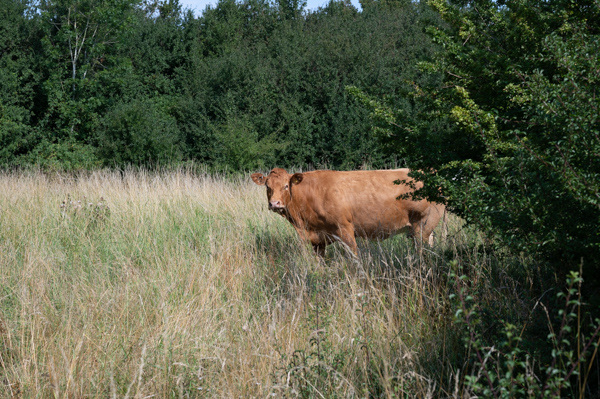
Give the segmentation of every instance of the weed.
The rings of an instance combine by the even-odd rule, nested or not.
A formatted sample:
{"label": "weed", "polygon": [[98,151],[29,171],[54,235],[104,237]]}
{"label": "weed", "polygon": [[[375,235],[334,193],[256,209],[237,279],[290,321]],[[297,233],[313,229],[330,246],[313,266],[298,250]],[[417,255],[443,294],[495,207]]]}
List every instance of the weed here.
{"label": "weed", "polygon": [[584,305],[581,298],[581,287],[583,280],[579,273],[571,272],[567,278],[567,291],[557,293],[558,299],[563,301],[562,309],[557,310],[558,330],[555,330],[554,323],[546,306],[538,301],[532,312],[538,307],[542,308],[547,318],[548,335],[547,342],[552,347],[549,364],[541,364],[539,353],[530,353],[522,348],[526,326],[519,328],[514,324],[505,321],[495,344],[489,345],[481,332],[482,315],[480,305],[470,293],[465,276],[454,276],[458,294],[451,295],[457,302],[456,323],[464,329],[465,333],[464,339],[472,369],[471,373],[464,376],[465,390],[470,395],[499,398],[534,397],[559,398],[565,396],[582,398],[586,396],[587,383],[593,365],[596,360],[597,349],[600,342],[600,320],[596,319],[588,326],[584,326],[580,311]]}

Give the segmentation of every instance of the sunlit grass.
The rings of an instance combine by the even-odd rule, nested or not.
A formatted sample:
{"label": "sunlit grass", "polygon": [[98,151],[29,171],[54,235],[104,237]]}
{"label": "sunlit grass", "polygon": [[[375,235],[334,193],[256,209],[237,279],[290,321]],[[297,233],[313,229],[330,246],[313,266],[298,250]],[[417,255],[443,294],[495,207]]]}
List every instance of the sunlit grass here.
{"label": "sunlit grass", "polygon": [[452,318],[447,301],[448,260],[457,256],[486,268],[485,254],[464,254],[463,243],[478,240],[475,234],[463,229],[460,219],[449,217],[449,238],[418,255],[411,241],[402,235],[383,242],[360,241],[360,259],[355,260],[340,245],[329,248],[325,261],[319,261],[282,217],[267,211],[265,193],[248,179],[193,174],[182,171],[160,173],[134,172],[97,172],[76,177],[27,173],[0,174],[0,358],[1,394],[26,397],[235,397],[300,396],[304,397],[431,396],[452,378],[444,357],[456,342],[447,333]]}

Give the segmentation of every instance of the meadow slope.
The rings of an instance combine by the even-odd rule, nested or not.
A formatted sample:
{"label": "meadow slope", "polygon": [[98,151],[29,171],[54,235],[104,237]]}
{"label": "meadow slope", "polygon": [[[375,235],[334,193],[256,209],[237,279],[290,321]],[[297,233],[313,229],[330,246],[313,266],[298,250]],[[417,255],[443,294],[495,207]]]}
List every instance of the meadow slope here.
{"label": "meadow slope", "polygon": [[366,397],[424,397],[457,395],[455,380],[460,371],[448,366],[463,349],[452,330],[452,313],[448,302],[449,256],[486,271],[486,253],[461,251],[462,244],[480,239],[463,228],[459,219],[450,217],[448,240],[418,256],[410,240],[402,236],[381,242],[360,242],[361,260],[352,260],[338,244],[329,248],[325,262],[319,262],[310,248],[300,243],[293,228],[282,217],[267,211],[265,192],[247,177],[232,178],[181,171],[154,173],[139,171],[121,173],[104,171],[78,176],[4,172],[0,179],[0,394],[15,397],[124,398],[167,397]]}

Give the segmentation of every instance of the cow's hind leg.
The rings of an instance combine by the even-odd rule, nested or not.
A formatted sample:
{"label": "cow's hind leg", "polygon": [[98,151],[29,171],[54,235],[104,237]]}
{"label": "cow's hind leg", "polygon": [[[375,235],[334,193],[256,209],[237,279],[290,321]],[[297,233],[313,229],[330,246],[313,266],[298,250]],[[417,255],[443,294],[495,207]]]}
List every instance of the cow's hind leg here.
{"label": "cow's hind leg", "polygon": [[444,214],[444,206],[435,204],[429,207],[426,213],[419,218],[412,221],[412,234],[418,245],[422,245],[423,242],[427,242],[429,246],[433,246],[434,237],[433,236],[433,232],[435,228]]}

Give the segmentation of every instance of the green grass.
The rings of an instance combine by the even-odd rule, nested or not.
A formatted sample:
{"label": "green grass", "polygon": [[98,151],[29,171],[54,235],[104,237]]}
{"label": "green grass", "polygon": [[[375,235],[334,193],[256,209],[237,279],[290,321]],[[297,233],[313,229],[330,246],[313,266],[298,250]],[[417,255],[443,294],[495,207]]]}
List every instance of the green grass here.
{"label": "green grass", "polygon": [[410,240],[402,235],[383,242],[359,241],[360,260],[354,260],[337,244],[328,249],[326,260],[320,262],[283,218],[267,210],[265,192],[248,179],[174,172],[165,173],[133,172],[124,173],[98,172],[83,176],[65,176],[36,173],[5,173],[0,175],[0,393],[5,396],[78,398],[209,397],[413,397],[452,396],[455,392],[456,363],[464,349],[452,322],[453,314],[448,299],[451,259],[459,259],[459,267],[470,271],[473,281],[495,275],[500,276],[481,295],[482,302],[498,300],[493,288],[515,283],[499,270],[492,255],[482,250],[481,238],[450,215],[448,239],[419,256]]}

